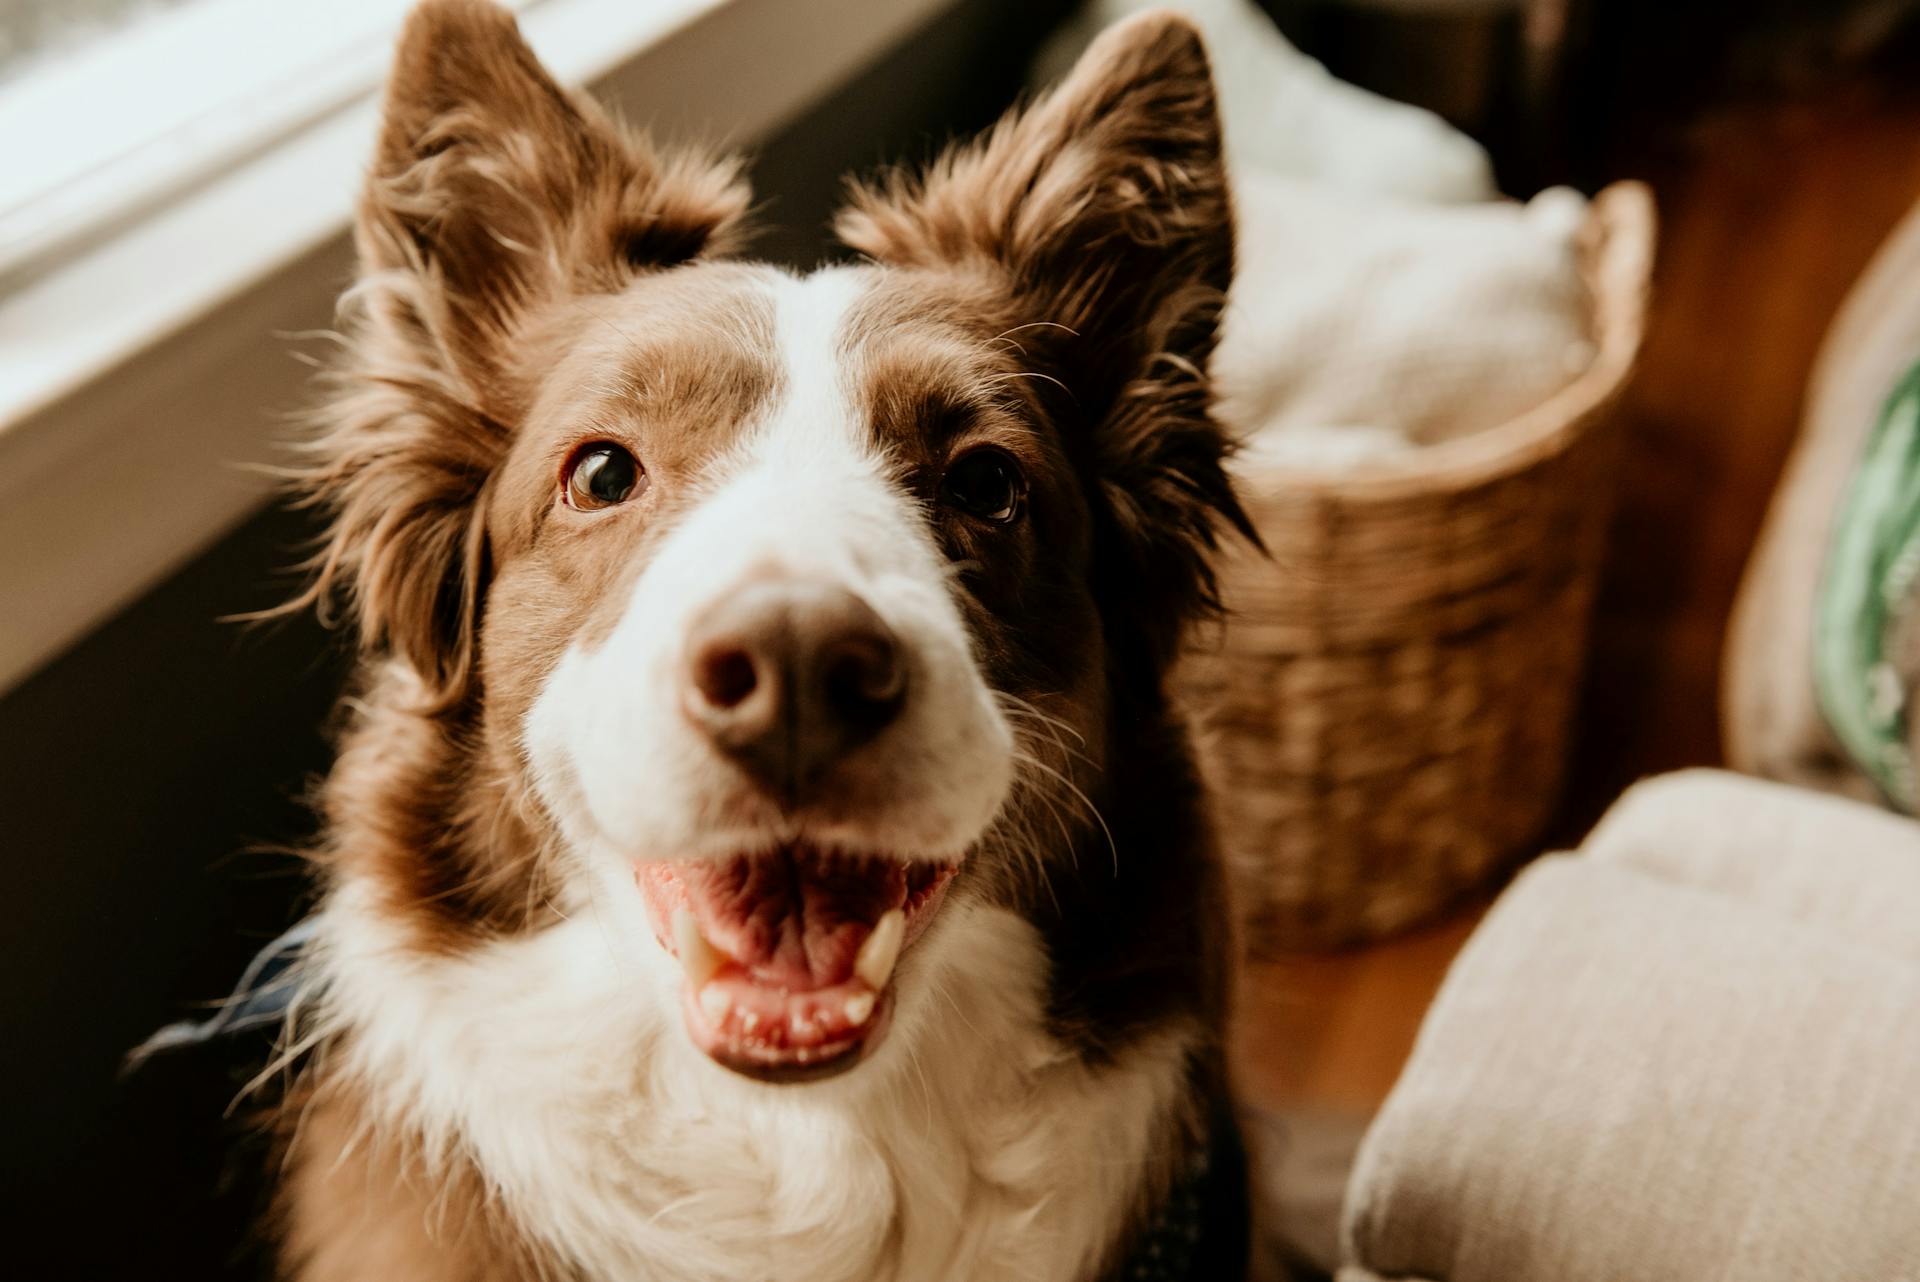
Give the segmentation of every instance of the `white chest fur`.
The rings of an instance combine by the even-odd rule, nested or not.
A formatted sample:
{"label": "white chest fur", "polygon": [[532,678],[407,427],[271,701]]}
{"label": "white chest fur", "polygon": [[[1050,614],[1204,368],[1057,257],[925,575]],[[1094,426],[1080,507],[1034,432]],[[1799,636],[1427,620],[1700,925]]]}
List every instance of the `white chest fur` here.
{"label": "white chest fur", "polygon": [[390,929],[348,889],[327,907],[318,961],[326,977],[326,1021],[350,1033],[341,1063],[373,1100],[372,1125],[423,1135],[430,1163],[458,1152],[474,1163],[522,1230],[590,1278],[624,1282],[984,1282],[993,1278],[1061,1282],[1084,1276],[1120,1230],[1182,1084],[1183,1035],[1145,1043],[1117,1066],[1090,1071],[1045,1033],[1040,1014],[1045,955],[1031,926],[1007,912],[956,903],[904,963],[894,1029],[872,1060],[840,1078],[804,1086],[758,1085],[714,1065],[687,1043],[676,1011],[661,1010],[647,967],[670,963],[654,949],[626,949],[587,911],[553,928],[451,959],[397,950]]}

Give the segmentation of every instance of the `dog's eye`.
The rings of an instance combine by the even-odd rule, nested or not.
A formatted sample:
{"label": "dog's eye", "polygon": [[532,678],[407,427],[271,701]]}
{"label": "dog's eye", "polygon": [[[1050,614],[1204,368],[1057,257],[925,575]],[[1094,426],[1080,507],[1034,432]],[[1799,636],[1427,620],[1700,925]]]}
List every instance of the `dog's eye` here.
{"label": "dog's eye", "polygon": [[597,510],[622,503],[638,495],[646,487],[646,475],[638,462],[630,452],[616,444],[600,442],[581,448],[569,461],[563,482],[564,498],[569,506],[582,510]]}
{"label": "dog's eye", "polygon": [[1025,495],[1025,480],[1011,457],[998,449],[982,448],[965,454],[951,463],[941,481],[939,494],[942,502],[978,519],[998,524],[1009,524],[1019,516]]}

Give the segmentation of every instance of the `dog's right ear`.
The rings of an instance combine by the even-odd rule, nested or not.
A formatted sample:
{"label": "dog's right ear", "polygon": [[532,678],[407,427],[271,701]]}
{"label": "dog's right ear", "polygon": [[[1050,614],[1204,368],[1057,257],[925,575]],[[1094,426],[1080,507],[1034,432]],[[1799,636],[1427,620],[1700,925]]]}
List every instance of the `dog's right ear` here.
{"label": "dog's right ear", "polygon": [[487,0],[427,0],[411,14],[398,45],[375,157],[359,209],[356,236],[364,274],[410,276],[418,288],[373,291],[376,310],[386,322],[429,336],[449,358],[482,376],[490,363],[489,347],[510,333],[519,310],[554,297],[618,290],[636,274],[732,249],[750,199],[738,162],[693,153],[665,153],[614,125],[592,102],[572,96],[554,82],[521,38],[512,14]]}
{"label": "dog's right ear", "polygon": [[590,102],[566,93],[537,62],[509,13],[486,0],[427,0],[411,14],[400,39],[374,159],[359,206],[355,232],[362,275],[349,301],[358,311],[303,481],[311,499],[334,516],[305,604],[346,596],[357,615],[364,646],[389,649],[410,663],[438,706],[457,700],[469,677],[488,566],[480,496],[505,450],[527,393],[510,375],[512,358],[531,312],[544,305],[621,289],[638,275],[734,248],[750,197],[738,163],[691,151],[668,153],[621,129]]}

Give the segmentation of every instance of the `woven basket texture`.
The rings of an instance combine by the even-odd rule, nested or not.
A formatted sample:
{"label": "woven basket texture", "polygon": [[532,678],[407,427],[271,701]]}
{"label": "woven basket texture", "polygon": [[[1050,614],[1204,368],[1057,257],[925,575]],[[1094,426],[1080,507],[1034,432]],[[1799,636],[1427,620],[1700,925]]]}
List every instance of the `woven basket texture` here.
{"label": "woven basket texture", "polygon": [[1557,805],[1611,505],[1618,439],[1610,413],[1633,368],[1643,330],[1656,219],[1645,187],[1624,182],[1595,197],[1580,248],[1593,303],[1594,363],[1553,399],[1512,422],[1343,473],[1261,473],[1242,463],[1236,480],[1270,555],[1239,545],[1223,558],[1227,621],[1196,634],[1176,681],[1194,716],[1223,838],[1233,860],[1250,946],[1263,953],[1344,946],[1378,938],[1427,919],[1507,868],[1537,840]]}

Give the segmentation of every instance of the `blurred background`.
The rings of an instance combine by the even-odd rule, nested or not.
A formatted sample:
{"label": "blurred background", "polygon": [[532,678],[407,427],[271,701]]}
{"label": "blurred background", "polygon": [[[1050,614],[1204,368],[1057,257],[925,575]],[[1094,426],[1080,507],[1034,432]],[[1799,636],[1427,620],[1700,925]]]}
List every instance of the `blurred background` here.
{"label": "blurred background", "polygon": [[[222,620],[284,600],[313,524],[252,471],[286,436],[350,261],[343,233],[399,0],[0,0],[0,848],[10,885],[0,904],[5,1124],[0,1199],[37,1277],[152,1277],[155,1259],[194,1276],[248,1276],[255,1263],[236,1248],[255,1188],[224,1173],[222,1126],[238,1066],[188,1060],[121,1075],[127,1048],[227,991],[248,957],[303,911],[296,847],[313,832],[305,790],[329,762],[328,723],[349,659],[341,638],[304,617],[253,627]],[[1648,772],[1723,761],[1722,652],[1740,578],[1797,430],[1819,342],[1849,286],[1920,192],[1920,0],[1266,0],[1264,20],[1339,80],[1427,110],[1484,148],[1500,193],[1523,199],[1561,183],[1589,196],[1624,178],[1648,183],[1659,210],[1658,251],[1634,376],[1607,390],[1605,495],[1580,517],[1598,532],[1588,586],[1568,617],[1565,738],[1518,834],[1394,928],[1273,942],[1250,972],[1242,1046],[1246,1078],[1263,1101],[1297,1113],[1364,1119],[1394,1082],[1431,993],[1498,882],[1529,852],[1577,841],[1621,787]],[[661,129],[724,136],[753,150],[768,256],[803,267],[836,253],[824,232],[842,173],[920,156],[991,121],[1029,84],[1032,63],[1077,6],[1056,0],[525,0],[523,25],[561,75]],[[1267,92],[1258,66],[1243,96]]]}

